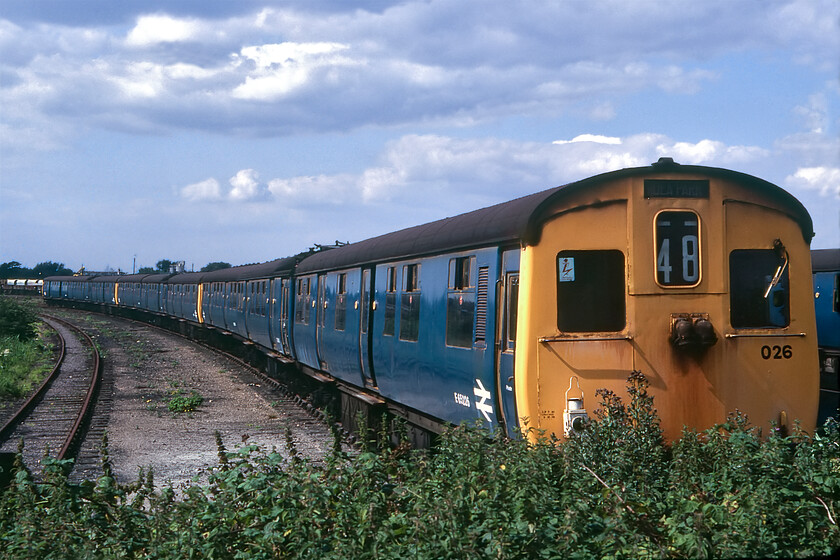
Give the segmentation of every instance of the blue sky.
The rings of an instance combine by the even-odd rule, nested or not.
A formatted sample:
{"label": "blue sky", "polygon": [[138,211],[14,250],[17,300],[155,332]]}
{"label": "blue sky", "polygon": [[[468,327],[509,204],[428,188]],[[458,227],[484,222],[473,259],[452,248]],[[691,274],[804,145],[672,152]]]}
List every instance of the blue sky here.
{"label": "blue sky", "polygon": [[606,171],[649,164],[666,155],[681,163],[724,167],[752,174],[787,188],[810,210],[815,223],[814,248],[840,247],[840,29],[840,5],[834,0],[548,1],[438,0],[391,2],[302,1],[4,0],[0,5],[0,263],[16,259],[28,267],[49,259],[92,270],[153,266],[159,259],[182,260],[197,269],[214,260],[240,264],[265,261],[338,240],[350,242],[500,202]]}

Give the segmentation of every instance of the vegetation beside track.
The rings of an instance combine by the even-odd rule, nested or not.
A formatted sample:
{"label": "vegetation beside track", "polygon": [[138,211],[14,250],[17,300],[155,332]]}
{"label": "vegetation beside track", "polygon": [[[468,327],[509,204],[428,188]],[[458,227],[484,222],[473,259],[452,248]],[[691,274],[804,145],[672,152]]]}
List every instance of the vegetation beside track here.
{"label": "vegetation beside track", "polygon": [[289,437],[285,454],[246,447],[230,452],[219,442],[219,464],[207,486],[190,486],[179,500],[171,488],[157,489],[151,473],[141,474],[135,484],[120,485],[109,474],[106,444],[104,478],[77,487],[68,484],[60,462],[51,463],[45,483],[35,485],[24,470],[17,471],[13,484],[0,497],[0,551],[11,557],[68,558],[591,558],[699,557],[814,557],[840,549],[840,434],[836,423],[828,423],[820,434],[762,435],[739,414],[703,433],[686,432],[680,441],[665,445],[644,377],[635,374],[628,383],[632,402],[625,404],[613,393],[600,392],[601,403],[588,430],[564,443],[543,439],[538,444],[490,438],[480,431],[457,427],[444,434],[434,453],[411,451],[405,444],[377,453],[342,454],[340,447],[323,463],[301,459]]}
{"label": "vegetation beside track", "polygon": [[39,328],[37,314],[31,305],[16,298],[0,296],[0,399],[17,399],[31,392],[50,370],[54,364],[52,351],[46,340],[46,332]]}

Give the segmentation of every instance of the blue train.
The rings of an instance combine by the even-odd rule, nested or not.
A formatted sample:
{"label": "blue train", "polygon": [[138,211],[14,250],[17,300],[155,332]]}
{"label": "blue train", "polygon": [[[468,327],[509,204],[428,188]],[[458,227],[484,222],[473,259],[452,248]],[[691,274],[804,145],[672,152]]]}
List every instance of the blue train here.
{"label": "blue train", "polygon": [[812,251],[813,280],[819,351],[821,400],[818,420],[821,424],[827,417],[837,415],[840,404],[840,249],[824,249]]}
{"label": "blue train", "polygon": [[819,390],[817,355],[809,244],[813,236],[812,220],[802,205],[782,188],[755,177],[725,169],[680,165],[664,157],[650,166],[614,171],[468,213],[354,243],[264,263],[202,273],[47,278],[43,289],[46,301],[85,305],[111,313],[128,313],[174,325],[193,336],[240,344],[266,358],[270,372],[288,362],[332,396],[342,420],[351,427],[358,412],[386,411],[407,420],[419,445],[448,423],[477,422],[518,437],[527,427],[562,437],[579,428],[595,404],[595,390],[604,387],[624,396],[628,374],[641,370],[649,380],[667,438],[678,439],[684,426],[702,429],[724,420],[736,407],[761,426],[774,421],[783,429],[797,418],[807,430],[815,428]]}

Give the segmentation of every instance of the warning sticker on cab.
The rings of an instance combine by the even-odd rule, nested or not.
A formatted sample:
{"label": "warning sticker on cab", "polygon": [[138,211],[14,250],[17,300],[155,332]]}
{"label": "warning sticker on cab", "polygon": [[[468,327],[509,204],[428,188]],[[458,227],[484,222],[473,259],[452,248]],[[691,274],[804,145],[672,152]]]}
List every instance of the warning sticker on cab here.
{"label": "warning sticker on cab", "polygon": [[558,282],[573,282],[575,279],[574,257],[564,257],[558,259]]}

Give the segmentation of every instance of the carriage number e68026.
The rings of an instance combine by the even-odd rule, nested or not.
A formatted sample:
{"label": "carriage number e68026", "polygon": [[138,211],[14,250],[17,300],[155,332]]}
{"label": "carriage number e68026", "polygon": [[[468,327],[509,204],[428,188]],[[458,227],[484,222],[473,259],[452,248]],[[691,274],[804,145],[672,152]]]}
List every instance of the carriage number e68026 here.
{"label": "carriage number e68026", "polygon": [[773,359],[779,360],[780,359],[791,359],[793,354],[791,345],[780,346],[776,345],[770,346],[768,345],[761,346],[761,357],[766,360]]}

